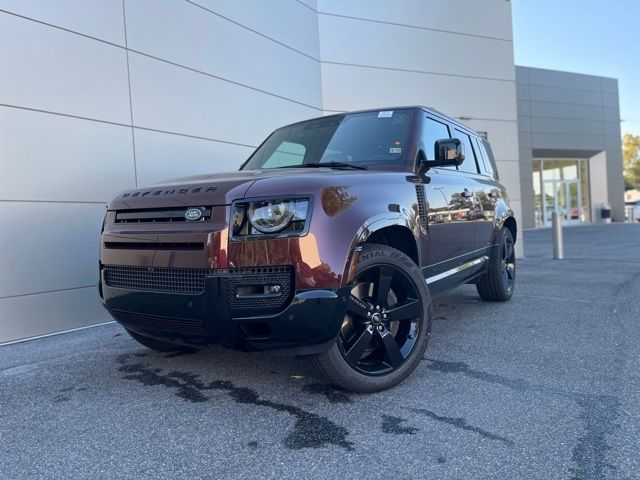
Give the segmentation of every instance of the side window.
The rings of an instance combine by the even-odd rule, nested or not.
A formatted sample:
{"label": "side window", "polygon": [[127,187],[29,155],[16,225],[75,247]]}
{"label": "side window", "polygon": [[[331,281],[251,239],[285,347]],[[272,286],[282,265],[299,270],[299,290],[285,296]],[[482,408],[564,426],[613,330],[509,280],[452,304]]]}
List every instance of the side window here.
{"label": "side window", "polygon": [[481,139],[477,138],[473,138],[475,148],[476,148],[478,163],[481,168],[481,173],[491,176],[493,176],[494,172],[491,161]]}
{"label": "side window", "polygon": [[300,165],[303,163],[304,157],[306,151],[305,146],[301,144],[283,141],[279,146],[266,161],[263,165],[264,168],[275,168],[287,166]]}
{"label": "side window", "polygon": [[447,125],[425,116],[422,137],[422,148],[426,154],[427,160],[435,160],[435,141],[446,138],[450,138],[449,130]]}
{"label": "side window", "polygon": [[474,137],[472,140],[475,152],[476,152],[477,162],[479,167],[482,174],[486,174],[488,169],[486,168],[487,162],[486,155],[480,145],[479,139]]}
{"label": "side window", "polygon": [[476,161],[475,153],[472,145],[471,140],[469,135],[455,128],[454,137],[459,139],[462,142],[465,159],[463,163],[458,167],[458,170],[470,173],[479,173]]}
{"label": "side window", "polygon": [[491,147],[489,143],[485,140],[478,140],[485,162],[486,170],[488,174],[492,176],[498,181],[498,173],[495,165],[495,161]]}

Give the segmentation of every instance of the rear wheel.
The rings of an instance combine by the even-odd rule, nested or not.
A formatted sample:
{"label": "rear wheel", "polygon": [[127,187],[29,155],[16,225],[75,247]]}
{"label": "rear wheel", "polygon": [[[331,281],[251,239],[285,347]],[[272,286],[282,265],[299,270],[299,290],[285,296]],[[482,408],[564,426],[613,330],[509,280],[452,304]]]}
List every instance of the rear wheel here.
{"label": "rear wheel", "polygon": [[516,263],[514,243],[513,237],[511,231],[507,228],[502,228],[498,235],[498,248],[489,260],[487,272],[479,279],[476,285],[478,293],[483,300],[490,301],[506,301],[510,299],[514,290],[516,274]]}
{"label": "rear wheel", "polygon": [[183,347],[178,346],[178,345],[153,339],[127,329],[127,331],[131,337],[144,346],[153,350],[166,352],[179,350]]}
{"label": "rear wheel", "polygon": [[354,286],[351,293],[346,314],[337,341],[328,351],[312,357],[312,362],[329,381],[343,388],[357,392],[373,392],[391,388],[405,379],[418,365],[427,346],[431,330],[431,299],[426,282],[418,266],[406,255],[395,249],[387,246],[371,244],[364,247],[355,274]]}

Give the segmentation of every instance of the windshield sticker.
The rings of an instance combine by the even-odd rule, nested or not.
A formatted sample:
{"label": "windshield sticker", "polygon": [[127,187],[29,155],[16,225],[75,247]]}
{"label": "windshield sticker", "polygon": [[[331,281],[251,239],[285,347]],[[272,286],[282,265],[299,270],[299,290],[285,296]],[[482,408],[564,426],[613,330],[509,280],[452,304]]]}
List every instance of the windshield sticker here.
{"label": "windshield sticker", "polygon": [[380,111],[378,115],[378,118],[388,118],[392,117],[393,113],[393,111]]}
{"label": "windshield sticker", "polygon": [[402,152],[402,148],[398,147],[392,147],[389,149],[389,153],[393,153],[391,154],[397,153],[395,154],[400,153]]}

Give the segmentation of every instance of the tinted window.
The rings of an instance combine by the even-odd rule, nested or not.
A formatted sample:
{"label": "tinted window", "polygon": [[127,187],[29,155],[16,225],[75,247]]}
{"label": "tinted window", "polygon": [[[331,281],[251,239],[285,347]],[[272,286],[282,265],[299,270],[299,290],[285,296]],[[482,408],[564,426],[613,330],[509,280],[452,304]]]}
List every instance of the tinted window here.
{"label": "tinted window", "polygon": [[309,163],[341,162],[371,166],[404,164],[413,110],[397,110],[395,111],[380,111],[324,117],[303,122],[276,130],[255,152],[242,168],[247,169],[276,168],[291,166],[303,166]]}
{"label": "tinted window", "polygon": [[263,168],[276,168],[291,165],[298,165],[302,164],[306,150],[304,146],[300,144],[284,141],[279,146],[270,156],[263,165]]}
{"label": "tinted window", "polygon": [[493,174],[493,169],[491,165],[491,162],[485,149],[482,140],[478,138],[473,138],[474,146],[476,150],[478,163],[481,169],[481,173],[492,176]]}
{"label": "tinted window", "polygon": [[495,161],[491,147],[488,142],[483,140],[479,140],[480,147],[482,150],[485,162],[487,173],[492,176],[496,179],[498,179],[498,173],[496,168]]}
{"label": "tinted window", "polygon": [[471,173],[479,173],[475,157],[475,153],[471,143],[471,140],[469,135],[457,129],[456,128],[454,136],[462,142],[465,158],[462,164],[458,168],[458,170]]}
{"label": "tinted window", "polygon": [[434,120],[426,116],[422,136],[422,145],[421,147],[425,153],[428,160],[435,160],[435,142],[441,139],[450,138],[448,127],[447,125]]}

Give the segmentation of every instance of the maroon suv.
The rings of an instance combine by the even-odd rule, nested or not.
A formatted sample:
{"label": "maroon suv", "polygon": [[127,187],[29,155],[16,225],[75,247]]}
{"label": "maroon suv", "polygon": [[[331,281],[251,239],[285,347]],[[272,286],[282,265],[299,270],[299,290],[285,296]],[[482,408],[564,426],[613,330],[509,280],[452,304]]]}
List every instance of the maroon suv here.
{"label": "maroon suv", "polygon": [[331,115],[279,128],[262,143],[238,171],[187,178],[171,184],[122,192],[109,202],[102,235],[100,259],[100,294],[109,313],[140,343],[156,350],[172,350],[181,346],[204,347],[213,343],[244,350],[278,349],[293,355],[307,355],[329,381],[353,391],[370,392],[395,386],[413,371],[426,349],[431,330],[431,297],[464,283],[473,283],[484,300],[507,301],[514,289],[516,223],[503,186],[499,183],[490,145],[470,129],[431,109],[416,106]]}

